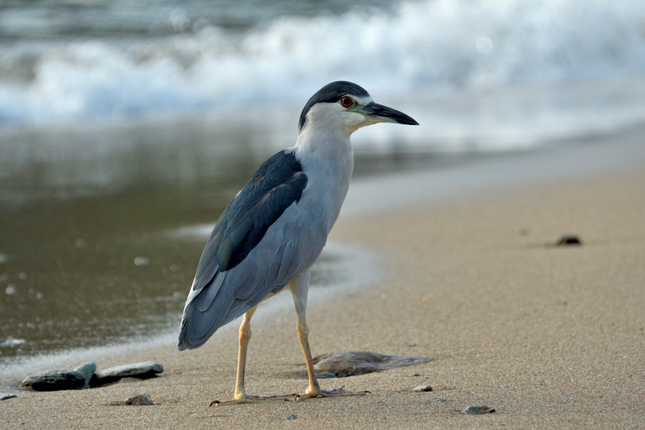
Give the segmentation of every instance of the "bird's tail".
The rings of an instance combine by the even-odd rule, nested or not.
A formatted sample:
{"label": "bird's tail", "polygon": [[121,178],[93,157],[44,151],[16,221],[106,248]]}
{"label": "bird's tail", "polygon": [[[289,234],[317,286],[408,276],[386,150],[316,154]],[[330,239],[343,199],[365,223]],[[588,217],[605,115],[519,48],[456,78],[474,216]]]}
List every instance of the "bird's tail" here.
{"label": "bird's tail", "polygon": [[204,344],[220,326],[224,324],[224,320],[232,303],[232,297],[226,297],[221,293],[220,288],[226,276],[225,273],[217,272],[213,279],[206,285],[202,288],[195,289],[196,279],[194,282],[184,308],[182,318],[178,340],[178,347],[180,351],[187,349],[194,349]]}

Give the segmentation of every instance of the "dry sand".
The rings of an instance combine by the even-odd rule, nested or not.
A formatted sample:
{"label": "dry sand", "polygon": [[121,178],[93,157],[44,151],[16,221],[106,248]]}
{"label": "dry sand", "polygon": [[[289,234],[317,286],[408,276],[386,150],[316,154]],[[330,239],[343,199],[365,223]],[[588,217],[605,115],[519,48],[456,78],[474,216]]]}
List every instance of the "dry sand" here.
{"label": "dry sand", "polygon": [[[136,361],[157,360],[166,366],[162,377],[145,381],[125,382],[93,390],[40,393],[24,391],[16,398],[0,402],[0,428],[157,428],[161,429],[200,428],[536,428],[645,428],[645,175],[643,151],[638,151],[639,159],[620,169],[537,183],[488,188],[470,196],[360,216],[344,217],[337,225],[331,239],[372,248],[382,253],[383,278],[370,287],[352,291],[310,306],[308,315],[313,353],[353,350],[432,357],[431,363],[361,376],[320,381],[324,389],[345,385],[347,389],[372,391],[366,396],[208,408],[212,399],[228,400],[233,394],[237,348],[235,330],[222,331],[199,350],[178,353],[173,345],[104,359],[100,368]],[[247,366],[247,392],[260,396],[304,391],[306,383],[293,312],[255,324]],[[109,406],[113,402],[141,393],[150,393],[155,406]],[[551,247],[563,233],[576,233],[583,241],[582,246]],[[496,413],[470,416],[458,412],[472,404],[495,407]],[[433,392],[418,393],[411,390],[424,383],[433,386]]]}

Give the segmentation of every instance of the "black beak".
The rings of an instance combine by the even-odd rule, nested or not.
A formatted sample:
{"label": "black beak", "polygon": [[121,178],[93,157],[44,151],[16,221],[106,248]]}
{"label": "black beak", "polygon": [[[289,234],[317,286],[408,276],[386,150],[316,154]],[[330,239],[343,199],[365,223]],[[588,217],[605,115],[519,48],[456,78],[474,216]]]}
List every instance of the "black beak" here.
{"label": "black beak", "polygon": [[383,105],[378,104],[374,102],[372,102],[362,108],[362,113],[366,116],[368,120],[375,122],[388,122],[409,125],[419,125],[418,122],[409,116],[401,112]]}

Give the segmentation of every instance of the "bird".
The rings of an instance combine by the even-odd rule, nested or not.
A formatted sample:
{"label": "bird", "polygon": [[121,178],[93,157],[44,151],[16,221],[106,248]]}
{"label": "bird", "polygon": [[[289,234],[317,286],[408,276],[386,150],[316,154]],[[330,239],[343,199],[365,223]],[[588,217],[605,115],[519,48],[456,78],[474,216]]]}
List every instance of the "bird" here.
{"label": "bird", "polygon": [[[229,401],[213,401],[211,405],[250,403],[276,399],[329,397],[367,393],[347,391],[342,388],[329,391],[322,390],[315,375],[308,337],[309,331],[306,321],[306,306],[312,266],[320,256],[332,228],[338,217],[349,186],[353,170],[354,158],[350,137],[358,128],[378,123],[419,124],[413,119],[400,111],[375,103],[369,93],[357,84],[346,81],[335,81],[324,86],[308,100],[301,112],[298,124],[299,133],[295,145],[278,152],[261,164],[245,186],[227,206],[216,223],[202,253],[184,308],[180,327],[178,347],[180,351],[200,347],[221,327],[242,316],[239,334],[237,374],[233,399]],[[292,293],[297,319],[297,333],[304,355],[309,384],[304,396],[295,395],[263,397],[247,395],[243,384],[248,344],[251,337],[251,318],[262,301],[284,291],[288,287]]]}

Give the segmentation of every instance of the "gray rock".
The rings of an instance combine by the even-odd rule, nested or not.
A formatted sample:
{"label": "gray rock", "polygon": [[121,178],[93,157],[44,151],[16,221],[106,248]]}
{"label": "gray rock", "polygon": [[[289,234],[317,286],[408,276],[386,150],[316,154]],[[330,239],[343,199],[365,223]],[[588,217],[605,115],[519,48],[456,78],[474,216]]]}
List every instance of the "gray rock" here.
{"label": "gray rock", "polygon": [[65,390],[80,389],[84,387],[85,383],[85,378],[81,372],[64,370],[50,370],[28,377],[23,380],[21,385],[39,391],[50,391]]}
{"label": "gray rock", "polygon": [[0,401],[9,399],[14,398],[18,397],[17,396],[16,394],[0,393]]}
{"label": "gray rock", "polygon": [[116,382],[123,378],[132,378],[145,379],[155,377],[164,370],[162,364],[150,361],[149,362],[145,362],[119,366],[106,369],[95,373],[90,383],[92,387],[99,386]]}
{"label": "gray rock", "polygon": [[425,363],[433,360],[425,357],[396,356],[364,351],[344,351],[346,352],[324,354],[314,357],[313,361],[316,373],[321,373],[328,372],[340,377],[344,377],[364,374],[389,369]]}
{"label": "gray rock", "polygon": [[297,415],[293,414],[289,415],[285,418],[288,420],[292,420],[297,418]]}
{"label": "gray rock", "polygon": [[144,394],[140,394],[129,398],[124,402],[124,406],[125,405],[144,406],[153,405],[153,402],[151,398],[150,394],[146,393]]}
{"label": "gray rock", "polygon": [[96,363],[92,362],[84,363],[73,370],[80,373],[85,377],[85,383],[83,388],[90,388],[90,382],[95,372],[96,368]]}
{"label": "gray rock", "polygon": [[433,391],[432,387],[429,385],[421,385],[414,388],[413,391],[418,392],[428,392]]}
{"label": "gray rock", "polygon": [[481,414],[492,413],[496,410],[492,408],[485,405],[483,406],[470,406],[467,408],[461,411],[461,413],[468,414]]}

